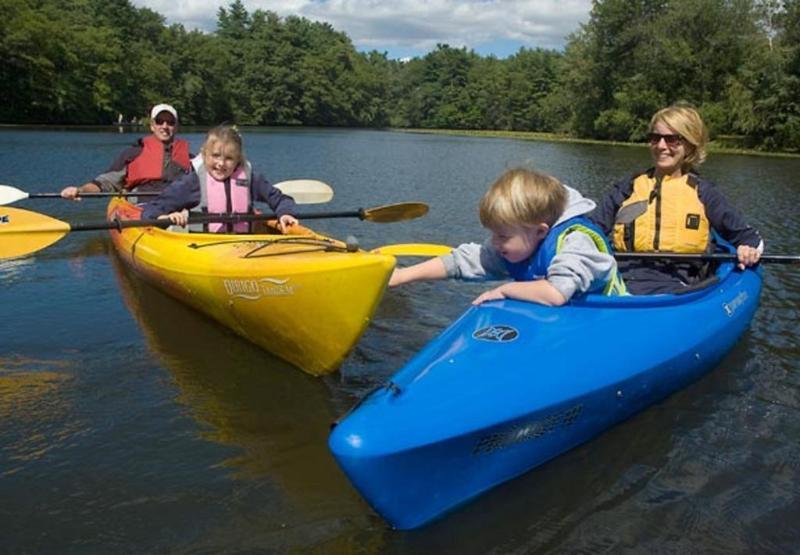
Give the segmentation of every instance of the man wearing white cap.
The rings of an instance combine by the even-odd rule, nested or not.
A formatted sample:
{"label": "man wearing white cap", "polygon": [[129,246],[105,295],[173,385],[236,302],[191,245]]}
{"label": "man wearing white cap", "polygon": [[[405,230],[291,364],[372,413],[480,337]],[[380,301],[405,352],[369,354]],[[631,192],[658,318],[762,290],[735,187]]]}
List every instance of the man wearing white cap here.
{"label": "man wearing white cap", "polygon": [[161,191],[171,182],[189,171],[191,167],[191,156],[188,142],[175,137],[178,121],[177,111],[170,104],[157,104],[152,109],[150,115],[150,127],[152,134],[139,140],[133,145],[125,149],[112,163],[108,170],[89,182],[79,186],[68,186],[61,191],[61,197],[79,200],[80,193],[99,192],[116,192],[124,190],[141,192],[150,191]]}

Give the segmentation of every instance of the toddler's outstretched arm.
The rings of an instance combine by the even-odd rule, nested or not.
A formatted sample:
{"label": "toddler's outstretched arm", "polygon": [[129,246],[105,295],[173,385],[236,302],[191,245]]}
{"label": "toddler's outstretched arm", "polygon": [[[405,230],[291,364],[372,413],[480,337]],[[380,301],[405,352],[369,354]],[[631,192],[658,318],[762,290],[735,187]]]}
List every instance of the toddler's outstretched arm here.
{"label": "toddler's outstretched arm", "polygon": [[395,268],[395,269],[389,281],[389,286],[394,287],[408,283],[425,280],[437,280],[444,279],[448,277],[445,266],[441,258],[437,257],[418,264],[403,268]]}
{"label": "toddler's outstretched arm", "polygon": [[566,303],[567,301],[563,294],[545,279],[539,279],[532,281],[518,281],[505,283],[500,286],[483,293],[473,300],[472,304],[477,305],[487,301],[505,299],[507,298],[539,303],[548,306],[560,306]]}

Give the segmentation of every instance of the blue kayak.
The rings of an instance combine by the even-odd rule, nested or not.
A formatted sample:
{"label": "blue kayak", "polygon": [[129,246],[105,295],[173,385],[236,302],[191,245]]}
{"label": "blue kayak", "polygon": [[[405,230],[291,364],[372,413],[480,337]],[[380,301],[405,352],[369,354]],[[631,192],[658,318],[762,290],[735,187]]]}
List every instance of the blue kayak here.
{"label": "blue kayak", "polygon": [[499,484],[517,476],[582,443],[680,389],[714,368],[747,328],[759,304],[761,269],[740,271],[729,262],[718,267],[715,284],[678,295],[607,297],[592,295],[559,308],[511,300],[497,301],[471,308],[430,343],[384,385],[370,394],[335,426],[329,438],[330,449],[346,475],[372,507],[394,527],[408,530],[425,524]]}

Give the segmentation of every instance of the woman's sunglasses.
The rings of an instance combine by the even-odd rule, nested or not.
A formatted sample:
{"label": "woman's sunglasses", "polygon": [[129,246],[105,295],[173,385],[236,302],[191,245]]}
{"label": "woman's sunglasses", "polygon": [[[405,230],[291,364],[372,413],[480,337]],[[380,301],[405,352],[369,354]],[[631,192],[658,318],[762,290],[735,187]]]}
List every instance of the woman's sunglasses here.
{"label": "woman's sunglasses", "polygon": [[681,135],[677,134],[670,134],[648,133],[648,140],[651,145],[657,145],[663,139],[668,147],[672,148],[676,147],[681,144],[684,139]]}

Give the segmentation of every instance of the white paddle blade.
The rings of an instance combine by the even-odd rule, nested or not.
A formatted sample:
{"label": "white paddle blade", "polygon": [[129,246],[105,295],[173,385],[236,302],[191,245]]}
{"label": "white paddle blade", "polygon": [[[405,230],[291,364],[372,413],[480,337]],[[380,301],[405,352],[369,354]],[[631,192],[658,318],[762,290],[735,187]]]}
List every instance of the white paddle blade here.
{"label": "white paddle blade", "polygon": [[29,194],[14,187],[7,185],[0,185],[0,205],[6,205],[14,203],[14,202],[28,198]]}
{"label": "white paddle blade", "polygon": [[282,181],[273,185],[285,194],[292,196],[297,204],[317,204],[330,202],[334,195],[334,190],[327,184],[318,180],[301,179]]}

